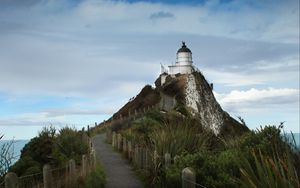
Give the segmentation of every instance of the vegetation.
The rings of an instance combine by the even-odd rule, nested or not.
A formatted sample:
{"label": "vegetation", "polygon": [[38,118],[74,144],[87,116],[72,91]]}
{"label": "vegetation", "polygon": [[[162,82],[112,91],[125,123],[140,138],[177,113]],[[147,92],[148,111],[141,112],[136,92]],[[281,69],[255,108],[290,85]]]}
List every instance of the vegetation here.
{"label": "vegetation", "polygon": [[100,164],[97,164],[96,169],[95,171],[90,174],[85,178],[84,185],[83,187],[86,188],[104,188],[106,181],[106,177],[103,168]]}
{"label": "vegetation", "polygon": [[[6,142],[2,144],[1,143],[0,150],[0,180],[2,180],[2,178],[6,172],[7,172],[13,161],[14,159],[15,161],[15,157],[13,149],[14,140]],[[4,135],[1,135],[0,133],[0,140],[2,139]]]}
{"label": "vegetation", "polygon": [[[295,187],[299,187],[300,163],[300,151],[296,148],[295,143],[288,140],[282,131],[284,125],[274,126],[266,126],[254,131],[244,131],[243,134],[215,136],[212,132],[201,125],[199,120],[185,113],[186,111],[181,107],[175,111],[163,113],[153,110],[149,112],[144,116],[131,122],[127,122],[125,127],[119,121],[118,125],[113,127],[113,131],[117,130],[129,140],[133,142],[148,148],[152,154],[152,164],[144,173],[144,178],[149,187],[181,187],[181,171],[186,167],[191,167],[195,170],[197,183],[207,187]],[[165,153],[170,153],[172,158],[176,158],[168,168],[163,167]]]}
{"label": "vegetation", "polygon": [[25,145],[21,152],[20,159],[8,170],[15,173],[19,176],[42,172],[42,168],[44,164],[51,164],[51,166],[58,168],[66,164],[67,160],[74,159],[78,165],[82,155],[88,153],[88,145],[82,140],[83,133],[69,127],[65,127],[58,131],[53,127],[45,127],[39,132],[38,136],[30,140],[30,142]]}

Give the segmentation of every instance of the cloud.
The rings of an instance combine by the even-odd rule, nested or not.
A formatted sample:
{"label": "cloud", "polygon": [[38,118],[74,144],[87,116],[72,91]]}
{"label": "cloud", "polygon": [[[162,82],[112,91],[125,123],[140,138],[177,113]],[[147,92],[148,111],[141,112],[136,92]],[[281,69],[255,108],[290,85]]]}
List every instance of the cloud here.
{"label": "cloud", "polygon": [[234,112],[257,111],[255,112],[269,110],[276,108],[279,109],[284,109],[288,111],[294,111],[292,112],[299,111],[299,89],[283,88],[278,89],[274,88],[263,89],[259,90],[254,88],[249,89],[251,90],[240,91],[238,90],[234,90],[228,93],[219,94],[215,92],[215,96],[222,106],[230,111]]}
{"label": "cloud", "polygon": [[14,6],[21,7],[29,7],[35,5],[37,3],[41,2],[41,0],[25,0],[27,1],[19,0],[1,0],[0,4],[4,7],[16,7]]}
{"label": "cloud", "polygon": [[160,11],[155,13],[154,13],[150,15],[150,19],[154,20],[168,18],[174,18],[174,15],[173,14],[169,12]]}
{"label": "cloud", "polygon": [[[252,62],[244,63],[239,64],[238,62],[224,66],[211,65],[210,67],[204,67],[203,70],[204,74],[208,76],[212,82],[232,87],[245,86],[266,85],[274,87],[274,86],[283,85],[291,87],[297,87],[299,78],[299,56],[289,55],[285,54],[282,58],[278,57],[276,60],[270,59],[264,55],[264,60],[258,60],[263,57],[258,55],[257,60]],[[240,55],[235,55],[238,57]]]}
{"label": "cloud", "polygon": [[[171,64],[175,62],[175,55],[180,45],[180,41],[185,40],[192,51],[194,63],[215,86],[217,92],[223,95],[224,105],[236,110],[241,109],[250,109],[251,102],[229,103],[231,90],[239,91],[244,96],[243,90],[248,94],[255,93],[251,88],[262,94],[265,89],[267,93],[275,93],[267,87],[280,88],[299,88],[299,10],[297,1],[278,1],[274,2],[266,1],[249,2],[235,0],[226,2],[220,1],[203,1],[203,3],[187,4],[162,2],[93,0],[73,1],[31,0],[26,2],[15,0],[11,1],[0,1],[0,94],[5,93],[10,98],[32,98],[32,96],[50,96],[60,98],[72,98],[76,106],[69,103],[60,106],[47,104],[39,106],[34,103],[32,109],[15,107],[15,117],[0,117],[1,125],[39,125],[43,122],[77,122],[85,124],[89,121],[93,122],[104,116],[94,114],[112,113],[107,109],[119,109],[128,99],[137,94],[144,85],[153,83],[159,73],[160,63]],[[288,104],[280,108],[288,110],[290,106],[289,97],[277,96],[263,99],[267,107],[277,99],[284,101]],[[88,104],[75,100],[79,98],[88,98]],[[19,99],[9,105],[20,104]],[[26,114],[25,109],[33,114]],[[1,111],[8,111],[4,107]]]}
{"label": "cloud", "polygon": [[46,115],[44,116],[47,117],[58,117],[63,116],[78,115],[82,116],[89,115],[109,115],[114,113],[118,109],[114,108],[110,108],[110,110],[107,106],[105,109],[68,109],[58,108],[60,109],[45,109],[40,112]]}
{"label": "cloud", "polygon": [[0,119],[0,126],[44,126],[53,124],[58,125],[66,125],[65,123],[66,121],[62,118],[64,117],[57,117],[55,118],[47,119],[46,115],[48,115],[45,113],[23,113],[14,115],[10,116],[2,117]]}

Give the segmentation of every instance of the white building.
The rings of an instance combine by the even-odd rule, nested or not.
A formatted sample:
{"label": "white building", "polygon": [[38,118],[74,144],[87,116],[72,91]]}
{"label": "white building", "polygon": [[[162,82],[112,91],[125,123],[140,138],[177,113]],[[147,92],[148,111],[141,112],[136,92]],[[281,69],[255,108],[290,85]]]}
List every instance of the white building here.
{"label": "white building", "polygon": [[192,58],[192,53],[190,49],[185,45],[185,42],[182,42],[182,46],[177,52],[176,57],[176,61],[175,65],[172,65],[168,66],[168,70],[163,67],[162,68],[162,73],[166,73],[169,75],[175,75],[179,73],[182,74],[189,74],[193,72],[194,70]]}

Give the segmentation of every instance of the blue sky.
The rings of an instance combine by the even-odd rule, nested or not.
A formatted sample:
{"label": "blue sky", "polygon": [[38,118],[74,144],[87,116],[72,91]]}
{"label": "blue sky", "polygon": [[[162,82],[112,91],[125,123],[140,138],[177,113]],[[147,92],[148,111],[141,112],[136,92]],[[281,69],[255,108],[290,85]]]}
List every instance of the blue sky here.
{"label": "blue sky", "polygon": [[225,1],[190,1],[152,0],[148,1],[124,0],[30,0],[26,1],[16,0],[1,0],[0,6],[0,133],[5,134],[5,138],[27,139],[35,136],[42,126],[51,125],[59,127],[66,125],[74,126],[78,128],[100,122],[109,117],[132,97],[136,95],[145,84],[153,84],[160,72],[160,63],[167,65],[174,63],[176,52],[182,40],[186,41],[188,47],[192,50],[194,63],[204,74],[209,81],[214,83],[215,95],[222,107],[234,117],[242,116],[250,128],[254,129],[261,125],[278,124],[284,120],[286,131],[300,132],[299,127],[299,0],[277,1],[241,1],[237,0]]}

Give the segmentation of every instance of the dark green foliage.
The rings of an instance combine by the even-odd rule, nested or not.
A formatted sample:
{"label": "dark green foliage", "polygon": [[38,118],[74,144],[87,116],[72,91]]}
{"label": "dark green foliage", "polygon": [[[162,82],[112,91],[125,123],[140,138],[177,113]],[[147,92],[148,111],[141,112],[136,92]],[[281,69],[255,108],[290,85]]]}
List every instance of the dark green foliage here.
{"label": "dark green foliage", "polygon": [[148,147],[156,150],[161,157],[166,153],[170,153],[172,157],[173,156],[178,155],[185,151],[192,153],[204,148],[206,146],[206,142],[209,138],[211,134],[202,131],[204,130],[199,126],[192,125],[192,121],[187,120],[183,121],[175,121],[171,120],[171,122],[167,122],[162,126],[155,129],[153,131],[149,136],[151,143]]}
{"label": "dark green foliage", "polygon": [[50,164],[54,167],[58,167],[62,166],[70,159],[75,159],[76,162],[79,163],[82,155],[88,153],[88,148],[87,144],[82,139],[82,133],[68,127],[62,128],[56,135],[56,130],[52,127],[44,127],[42,131],[37,136],[29,141],[22,150],[20,158],[8,171],[14,172],[19,176],[26,175],[32,173],[41,173],[44,164]]}
{"label": "dark green foliage", "polygon": [[33,165],[35,166],[32,166],[26,169],[25,173],[23,174],[25,175],[29,175],[41,173],[41,168],[37,165]]}
{"label": "dark green foliage", "polygon": [[31,140],[28,144],[25,145],[21,152],[21,158],[28,156],[29,156],[35,161],[42,164],[49,163],[51,160],[51,154],[53,150],[54,146],[53,138],[46,136],[40,136],[32,139]]}
{"label": "dark green foliage", "polygon": [[98,165],[97,164],[96,170],[90,174],[85,178],[84,185],[83,187],[86,188],[104,188],[106,181],[106,177],[103,169],[102,166]]}
{"label": "dark green foliage", "polygon": [[80,163],[81,157],[82,155],[87,153],[88,152],[88,148],[87,144],[84,144],[82,140],[81,135],[75,130],[69,127],[65,127],[60,130],[55,140],[55,144],[56,146],[54,150],[54,153],[59,157],[60,161],[64,162],[69,160],[70,159],[74,159],[78,165],[79,161]]}
{"label": "dark green foliage", "polygon": [[145,117],[146,117],[150,119],[154,120],[160,123],[163,123],[164,122],[164,118],[163,114],[161,114],[159,110],[153,109],[149,111],[147,111],[146,115],[145,113]]}
{"label": "dark green foliage", "polygon": [[41,173],[42,171],[42,167],[41,163],[38,162],[34,160],[31,156],[26,155],[22,155],[24,156],[22,157],[11,167],[9,171],[14,172],[20,177],[22,175],[26,175],[31,167],[35,169],[35,173]]}
{"label": "dark green foliage", "polygon": [[18,176],[24,175],[28,173],[28,169],[30,168],[35,170],[35,172],[42,172],[42,168],[43,164],[50,163],[56,165],[57,165],[58,161],[56,160],[52,154],[54,150],[55,145],[54,142],[55,134],[56,130],[52,127],[46,128],[48,127],[44,127],[37,137],[33,138],[30,142],[27,143],[21,151],[21,155],[19,160],[11,167],[9,171],[15,172]]}
{"label": "dark green foliage", "polygon": [[264,187],[268,188],[279,187],[299,187],[300,185],[299,181],[300,171],[300,151],[296,149],[295,150],[296,146],[286,140],[281,131],[283,127],[283,124],[281,124],[277,127],[273,126],[267,126],[251,133],[245,136],[241,141],[241,146],[244,153],[240,158],[241,163],[240,170],[242,177],[239,181],[240,181],[243,187]]}
{"label": "dark green foliage", "polygon": [[[242,186],[247,187],[248,183],[254,179],[264,178],[272,170],[271,176],[276,178],[281,182],[293,182],[292,186],[285,184],[289,187],[294,187],[299,184],[300,160],[299,150],[289,142],[282,135],[282,124],[279,126],[269,126],[253,131],[240,131],[245,133],[229,136],[221,135],[217,136],[213,135],[211,131],[204,128],[200,125],[198,119],[192,118],[188,115],[174,111],[163,114],[157,111],[153,111],[145,116],[133,122],[130,127],[121,131],[127,138],[147,147],[153,153],[155,149],[158,153],[156,166],[154,162],[147,170],[145,174],[147,184],[151,187],[181,187],[181,173],[184,168],[191,167],[195,170],[197,183],[208,187],[233,188]],[[167,152],[171,154],[173,159],[175,155],[179,155],[179,159],[166,169],[163,165],[164,164],[163,155]],[[271,178],[265,178],[266,182],[271,181],[276,182],[276,180]],[[266,184],[257,184],[257,187],[261,187]],[[177,108],[176,111],[182,111]]]}
{"label": "dark green foliage", "polygon": [[146,145],[150,142],[149,133],[151,133],[154,129],[156,127],[160,126],[160,123],[153,119],[146,117],[138,119],[136,121],[132,122],[131,126],[125,131],[123,133],[128,140],[136,141],[140,141],[138,143],[141,145]]}
{"label": "dark green foliage", "polygon": [[192,115],[191,114],[187,108],[185,108],[187,107],[181,104],[178,104],[180,105],[176,105],[178,106],[174,109],[179,112],[183,115],[188,117]]}
{"label": "dark green foliage", "polygon": [[293,163],[293,160],[289,154],[285,154],[284,156],[273,156],[273,158],[268,157],[263,155],[261,151],[259,150],[258,154],[253,151],[252,156],[255,162],[252,166],[251,161],[244,158],[241,169],[240,170],[242,175],[242,179],[238,180],[241,182],[242,186],[246,188],[250,187],[257,188],[255,187],[276,188],[296,188],[300,187],[299,178],[297,173],[296,168]]}
{"label": "dark green foliage", "polygon": [[167,187],[181,187],[181,174],[182,170],[186,167],[191,167],[195,169],[196,175],[196,180],[198,183],[207,187],[238,187],[234,179],[232,179],[229,173],[228,173],[235,164],[229,165],[229,163],[235,163],[235,161],[231,161],[230,157],[228,158],[220,158],[217,154],[210,152],[205,151],[192,154],[182,154],[176,163],[166,170],[166,179]]}

